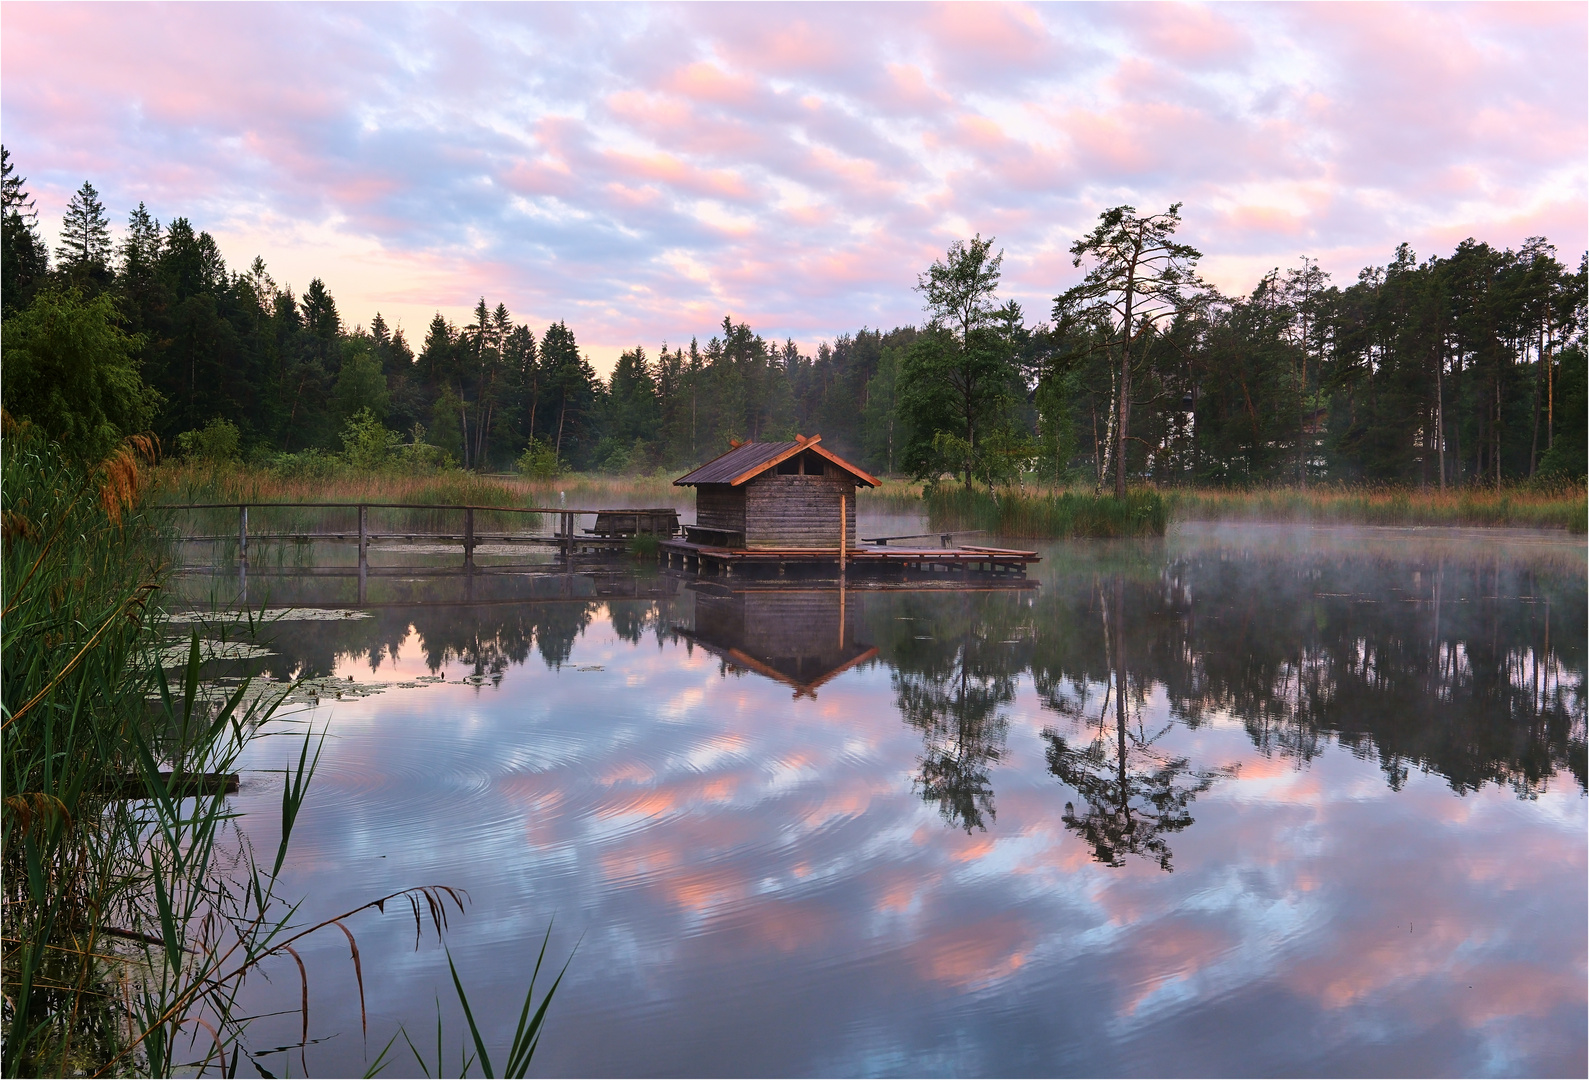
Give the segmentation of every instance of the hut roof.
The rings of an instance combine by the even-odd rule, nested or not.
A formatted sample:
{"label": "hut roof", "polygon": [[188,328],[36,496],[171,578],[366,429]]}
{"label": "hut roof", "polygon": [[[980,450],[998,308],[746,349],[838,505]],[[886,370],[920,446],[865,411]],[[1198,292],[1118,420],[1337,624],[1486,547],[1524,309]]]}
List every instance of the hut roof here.
{"label": "hut roof", "polygon": [[748,442],[739,445],[672,482],[677,486],[712,484],[741,485],[803,451],[810,450],[851,474],[858,483],[871,487],[879,486],[876,478],[818,445],[821,435],[799,436],[792,442]]}

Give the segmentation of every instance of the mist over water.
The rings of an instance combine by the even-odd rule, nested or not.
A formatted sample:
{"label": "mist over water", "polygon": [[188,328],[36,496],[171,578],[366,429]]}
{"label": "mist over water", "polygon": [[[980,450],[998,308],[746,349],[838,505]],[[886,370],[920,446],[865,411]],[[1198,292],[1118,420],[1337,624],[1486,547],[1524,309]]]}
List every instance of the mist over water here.
{"label": "mist over water", "polygon": [[[579,943],[536,1062],[544,1074],[1582,1074],[1586,1067],[1585,549],[1582,540],[1496,531],[1178,526],[1164,542],[1050,544],[1027,589],[905,591],[704,581],[613,567],[599,574],[482,573],[467,605],[458,579],[381,578],[365,618],[275,624],[265,636],[274,654],[237,667],[274,678],[333,675],[386,689],[271,722],[236,801],[252,843],[273,851],[279,770],[307,722],[330,732],[288,859],[305,918],[323,917],[406,885],[453,884],[473,899],[447,938],[485,1031],[509,1032],[547,922],[558,961]],[[438,995],[453,1050],[465,1030],[434,938],[415,949],[412,918],[391,909],[356,921],[376,1049],[403,1022],[421,1047],[432,1047]],[[308,949],[312,1072],[362,1072],[357,990],[340,934]],[[297,981],[250,985],[251,1008],[288,1011],[252,1029],[261,1047],[297,1042]],[[346,580],[250,580],[253,603],[346,603]],[[195,597],[232,579],[188,579]]]}

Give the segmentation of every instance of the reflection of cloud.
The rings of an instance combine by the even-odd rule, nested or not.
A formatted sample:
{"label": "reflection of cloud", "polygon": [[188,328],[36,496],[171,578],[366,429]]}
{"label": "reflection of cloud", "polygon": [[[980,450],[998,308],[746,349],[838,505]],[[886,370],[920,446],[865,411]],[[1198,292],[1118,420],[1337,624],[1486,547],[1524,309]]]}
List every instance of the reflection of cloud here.
{"label": "reflection of cloud", "polygon": [[725,310],[770,335],[813,342],[846,329],[919,321],[912,276],[955,234],[976,229],[1007,244],[1009,290],[1034,314],[1075,277],[1063,252],[1105,204],[1187,202],[1187,232],[1224,288],[1245,291],[1259,271],[1313,252],[1340,281],[1405,240],[1429,255],[1470,234],[1513,246],[1528,234],[1548,234],[1566,253],[1584,248],[1585,102],[1558,89],[1585,81],[1582,7],[1077,7],[1015,4],[800,10],[303,7],[130,8],[17,5],[7,9],[3,50],[7,140],[51,225],[85,176],[100,188],[117,217],[143,198],[163,221],[182,213],[215,232],[235,265],[261,252],[284,281],[323,275],[353,322],[381,310],[415,336],[437,306],[459,318],[482,292],[537,324],[564,317],[603,360],[625,345],[706,334]]}
{"label": "reflection of cloud", "polygon": [[942,927],[918,940],[912,948],[912,961],[923,977],[957,988],[970,988],[995,983],[1017,972],[1025,962],[1035,934],[1033,928],[1014,918],[979,920],[976,924],[960,927]]}
{"label": "reflection of cloud", "polygon": [[[858,1072],[880,1037],[910,1047],[919,1073],[945,1030],[982,1048],[985,1068],[948,1056],[965,1072],[1023,1072],[1016,1045],[1066,1072],[1117,1073],[1196,1050],[1228,1072],[1306,1023],[1308,1051],[1289,1046],[1255,1071],[1334,1071],[1360,1048],[1420,1047],[1425,1072],[1479,1072],[1498,1059],[1517,1072],[1562,1072],[1581,1059],[1585,943],[1585,802],[1568,783],[1524,803],[1496,784],[1459,796],[1437,775],[1413,774],[1399,793],[1388,788],[1376,762],[1330,745],[1305,768],[1258,753],[1242,724],[1223,714],[1166,732],[1159,746],[1200,766],[1242,765],[1197,799],[1197,823],[1177,834],[1173,876],[1141,860],[1104,868],[1062,823],[1065,794],[1048,773],[1041,730],[1056,720],[1021,687],[997,773],[1000,815],[983,833],[950,829],[910,790],[922,737],[901,720],[888,667],[844,673],[812,702],[765,678],[720,678],[715,659],[687,664],[680,644],[612,644],[609,618],[598,608],[558,672],[532,656],[507,668],[499,692],[439,686],[337,705],[322,775],[297,829],[291,872],[314,875],[313,903],[335,911],[385,886],[437,880],[470,889],[476,905],[448,939],[457,957],[472,956],[489,1022],[505,1021],[524,974],[500,958],[537,936],[550,912],[580,950],[559,997],[558,1038],[545,1047],[548,1072],[686,1071],[703,1046],[737,1072]],[[433,1015],[431,973],[447,979],[444,968],[370,986],[384,1015],[413,1020]],[[395,928],[386,952],[378,924],[360,935],[366,969],[412,956]],[[325,992],[326,1024],[357,1025],[356,1005]],[[1155,687],[1142,709],[1151,731],[1169,720],[1169,695]],[[241,800],[269,827],[273,790]],[[334,940],[310,963],[347,963]],[[405,663],[420,656],[412,631],[398,650]],[[287,740],[266,740],[259,753],[287,754]],[[605,672],[573,670],[598,659]]]}

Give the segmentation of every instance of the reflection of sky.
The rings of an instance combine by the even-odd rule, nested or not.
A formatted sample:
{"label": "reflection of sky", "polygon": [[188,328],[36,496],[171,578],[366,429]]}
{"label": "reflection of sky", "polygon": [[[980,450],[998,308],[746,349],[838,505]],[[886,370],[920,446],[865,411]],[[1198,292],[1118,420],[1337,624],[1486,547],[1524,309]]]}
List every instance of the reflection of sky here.
{"label": "reflection of sky", "polygon": [[[1006,750],[991,768],[998,816],[983,833],[951,828],[913,789],[922,735],[900,721],[885,665],[848,671],[806,700],[757,675],[726,675],[704,651],[622,641],[599,610],[559,671],[534,660],[510,667],[500,686],[438,685],[337,704],[315,716],[332,734],[291,850],[289,895],[308,895],[305,916],[323,916],[402,886],[439,882],[468,889],[474,903],[447,938],[488,1031],[510,1031],[540,936],[555,915],[552,956],[579,946],[537,1062],[548,1073],[1575,1073],[1585,1071],[1585,801],[1568,777],[1528,801],[1495,784],[1457,797],[1442,777],[1415,772],[1397,793],[1374,760],[1334,747],[1307,765],[1259,755],[1238,721],[1221,715],[1194,730],[1174,726],[1157,745],[1206,769],[1234,768],[1190,806],[1197,823],[1173,836],[1174,873],[1141,858],[1104,868],[1059,819],[1070,794],[1047,773],[1043,728],[1084,735],[1040,704],[1026,676],[1010,708]],[[357,920],[377,1047],[401,1020],[420,1038],[448,984],[444,958],[432,943],[412,951],[412,923],[391,913]],[[320,1073],[360,1072],[357,1003],[344,941],[335,934],[310,953],[312,1034],[341,1033],[309,1060]],[[254,843],[268,849],[273,791],[264,779],[243,789]],[[416,636],[410,635],[381,679],[427,674]],[[257,749],[258,766],[273,767],[293,742],[273,737]],[[293,1041],[295,1018],[255,1033],[259,1044]],[[1160,693],[1143,710],[1151,731],[1169,718]],[[339,673],[367,679],[367,661],[346,659]],[[465,1029],[447,1006],[452,1038]]]}

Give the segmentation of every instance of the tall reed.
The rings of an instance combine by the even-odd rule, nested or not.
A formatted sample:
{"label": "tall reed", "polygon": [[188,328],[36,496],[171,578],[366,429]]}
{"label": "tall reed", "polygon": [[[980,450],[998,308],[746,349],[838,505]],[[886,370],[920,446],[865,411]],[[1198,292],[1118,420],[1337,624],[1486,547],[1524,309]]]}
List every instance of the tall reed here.
{"label": "tall reed", "polygon": [[1163,536],[1169,514],[1164,499],[1154,491],[1130,491],[1123,499],[1107,495],[1030,493],[1011,489],[992,492],[953,485],[938,485],[927,489],[924,496],[930,526],[936,530],[981,530],[1000,536],[1023,538],[1119,538]]}
{"label": "tall reed", "polygon": [[268,468],[237,464],[182,461],[161,466],[161,479],[166,501],[177,503],[222,502],[306,502],[429,503],[445,505],[491,505],[580,509],[614,509],[676,506],[689,499],[690,491],[672,486],[670,477],[613,477],[579,474],[548,478],[532,478],[506,474],[477,474],[458,469],[414,473],[397,469],[358,470],[343,467],[326,476],[284,476]]}
{"label": "tall reed", "polygon": [[[0,919],[4,1075],[159,1075],[208,1070],[235,1076],[245,1056],[262,1076],[271,1074],[250,1052],[237,996],[247,976],[268,963],[294,962],[302,986],[300,1059],[309,1040],[307,978],[295,945],[333,927],[347,936],[363,1009],[362,963],[348,920],[396,900],[442,935],[449,903],[461,911],[464,897],[443,885],[407,889],[304,926],[277,890],[289,842],[318,757],[317,741],[306,734],[296,765],[283,778],[279,845],[271,858],[259,862],[230,808],[224,780],[274,703],[243,685],[223,699],[201,681],[202,653],[195,631],[176,687],[167,680],[160,658],[164,624],[157,596],[165,569],[159,514],[147,502],[152,444],[136,439],[93,470],[68,464],[32,430],[5,421],[0,449],[4,595],[0,599],[0,748],[3,752],[0,858],[4,907]],[[522,1020],[509,1057],[514,1069],[527,1068],[555,983],[529,1026]]]}
{"label": "tall reed", "polygon": [[1308,488],[1284,487],[1241,490],[1173,490],[1164,492],[1172,517],[1178,520],[1221,520],[1409,526],[1476,526],[1562,529],[1583,534],[1589,521],[1589,501],[1582,483],[1539,486],[1519,485],[1500,489],[1468,487],[1440,491],[1369,485],[1330,485]]}

